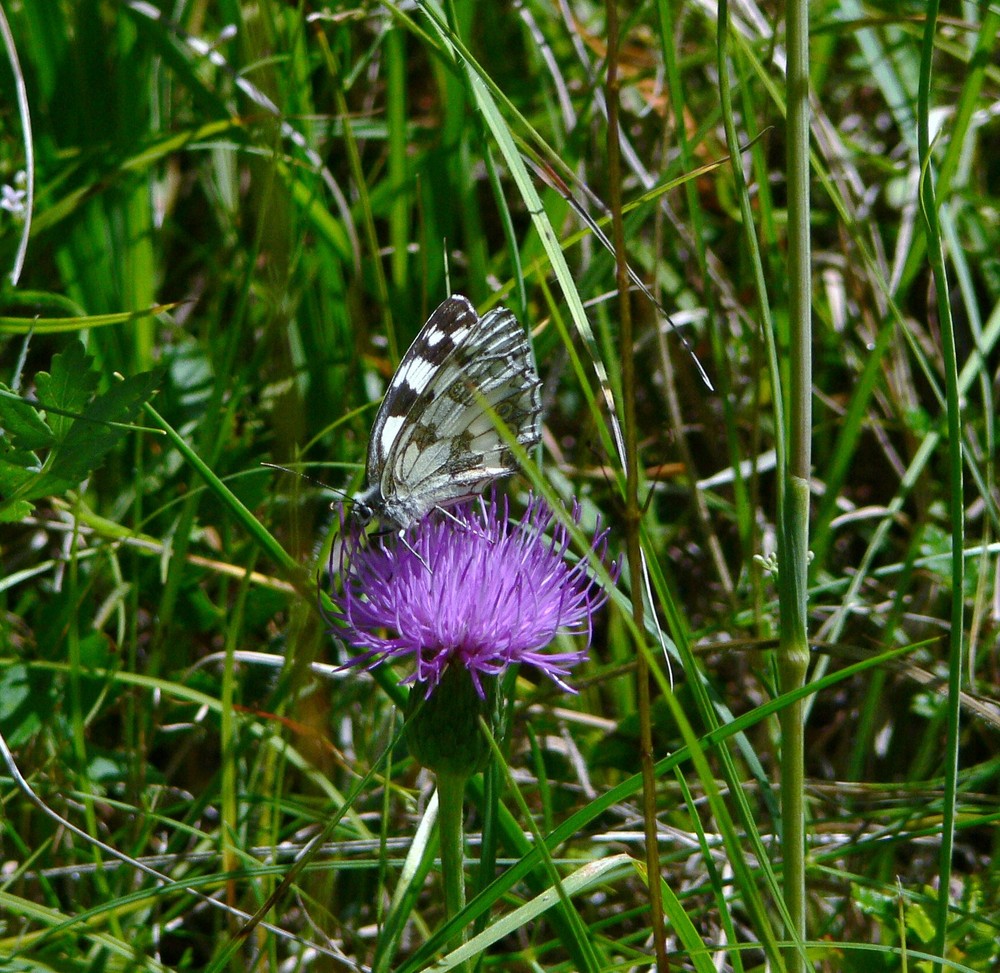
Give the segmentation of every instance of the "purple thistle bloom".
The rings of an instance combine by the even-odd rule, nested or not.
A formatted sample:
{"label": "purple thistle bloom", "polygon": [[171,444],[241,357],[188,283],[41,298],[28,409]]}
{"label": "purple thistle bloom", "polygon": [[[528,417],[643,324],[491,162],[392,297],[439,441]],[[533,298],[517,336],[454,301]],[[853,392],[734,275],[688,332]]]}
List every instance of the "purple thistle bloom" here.
{"label": "purple thistle bloom", "polygon": [[[549,653],[544,650],[558,633],[586,634],[589,646],[594,612],[606,602],[608,594],[588,571],[586,559],[573,564],[564,559],[570,540],[565,526],[557,524],[550,538],[544,534],[554,517],[542,499],[532,499],[519,523],[510,523],[506,499],[499,505],[495,496],[433,512],[400,536],[388,534],[368,545],[356,535],[344,542],[340,568],[343,591],[332,598],[338,607],[332,618],[343,623],[336,633],[362,652],[347,664],[376,666],[389,659],[413,657],[416,670],[403,681],[425,683],[430,692],[451,662],[466,667],[478,695],[483,698],[482,676],[498,676],[508,665],[533,665],[567,691],[573,691],[562,678],[588,654],[586,648]],[[598,527],[592,547],[605,559],[608,531]],[[578,524],[581,510],[574,504],[573,519]],[[612,577],[617,578],[617,565],[611,564]]]}

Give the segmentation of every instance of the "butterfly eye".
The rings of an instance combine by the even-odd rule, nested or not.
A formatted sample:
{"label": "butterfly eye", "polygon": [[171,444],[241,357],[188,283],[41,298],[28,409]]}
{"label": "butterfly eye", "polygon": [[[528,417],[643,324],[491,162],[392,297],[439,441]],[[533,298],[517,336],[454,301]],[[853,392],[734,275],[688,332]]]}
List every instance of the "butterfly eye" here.
{"label": "butterfly eye", "polygon": [[359,527],[364,527],[368,525],[374,516],[373,508],[366,504],[361,502],[355,501],[349,516],[350,521],[355,525]]}

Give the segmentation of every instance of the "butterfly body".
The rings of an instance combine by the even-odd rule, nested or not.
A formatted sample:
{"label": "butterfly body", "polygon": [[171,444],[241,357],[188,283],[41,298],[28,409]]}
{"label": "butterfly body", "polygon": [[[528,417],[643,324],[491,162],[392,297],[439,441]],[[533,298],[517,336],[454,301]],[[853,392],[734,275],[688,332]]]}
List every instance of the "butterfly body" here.
{"label": "butterfly body", "polygon": [[537,444],[541,436],[541,406],[540,383],[527,336],[510,311],[499,306],[480,317],[466,297],[451,295],[434,311],[400,362],[373,423],[367,457],[365,490],[354,498],[353,520],[364,525],[374,517],[404,530],[435,508],[447,506],[477,494],[496,479],[514,474],[518,466],[508,441],[498,428],[501,422],[526,450]]}

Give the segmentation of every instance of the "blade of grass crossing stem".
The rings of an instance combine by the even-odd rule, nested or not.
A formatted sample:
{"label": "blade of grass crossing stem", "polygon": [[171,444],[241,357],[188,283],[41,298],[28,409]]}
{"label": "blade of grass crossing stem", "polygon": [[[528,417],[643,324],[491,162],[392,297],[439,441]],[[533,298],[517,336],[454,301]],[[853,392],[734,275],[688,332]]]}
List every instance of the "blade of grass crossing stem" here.
{"label": "blade of grass crossing stem", "polygon": [[522,820],[528,822],[534,841],[534,845],[541,851],[541,858],[551,887],[557,893],[562,914],[575,934],[574,939],[585,970],[596,971],[605,968],[604,962],[598,957],[591,938],[581,916],[571,903],[562,879],[552,859],[549,847],[544,836],[535,822],[535,818],[513,776],[495,739],[484,721],[480,717],[481,731],[486,734],[493,754],[492,760],[502,769],[506,776],[506,792],[513,795],[518,806]]}
{"label": "blade of grass crossing stem", "polygon": [[[534,823],[534,818],[510,773],[509,769],[486,725],[481,728],[488,735],[494,761],[506,776],[507,791],[515,797],[522,820],[528,822],[534,841],[528,844],[521,829],[511,815],[501,806],[501,815],[506,816],[519,836],[512,846],[526,849],[520,863],[531,862],[531,872],[540,865],[545,881],[529,883],[539,897],[555,892],[554,912],[550,919],[564,946],[572,955],[575,969],[595,972],[607,966],[596,954],[592,938],[578,913],[571,903],[551,856],[551,850],[576,832],[564,833],[559,841],[554,840],[553,834],[562,832],[562,828],[545,838]],[[432,956],[453,941],[460,929],[470,926],[510,889],[517,880],[527,877],[526,872],[519,872],[516,865],[494,881],[459,913],[441,925],[427,941],[399,967],[397,973],[415,973],[426,968]],[[506,881],[513,873],[518,873],[510,883]],[[478,935],[471,942],[481,941]]]}
{"label": "blade of grass crossing stem", "polygon": [[[847,666],[790,694],[769,701],[704,734],[697,741],[702,750],[724,751],[726,741],[773,717],[784,707],[813,693],[822,692],[884,665],[889,665],[913,650],[908,646],[881,653]],[[520,882],[526,880],[538,867],[542,849],[528,843],[517,821],[504,806],[499,806],[499,823],[510,846],[522,852],[522,857],[495,879],[487,889],[468,904],[463,915],[465,921],[473,921],[495,906]],[[609,789],[558,825],[545,839],[546,848],[553,849],[579,834],[586,833],[609,810],[634,798],[642,787],[641,774],[636,774]],[[417,973],[446,942],[445,930],[439,930],[408,959],[397,973]],[[657,762],[654,769],[658,777],[673,773],[692,757],[691,748],[686,744]],[[470,783],[475,795],[477,783],[474,778]],[[766,868],[766,861],[759,863]]]}
{"label": "blade of grass crossing stem", "polygon": [[[774,933],[766,905],[758,892],[757,882],[743,852],[744,839],[735,827],[715,780],[715,776],[706,758],[703,742],[696,737],[689,721],[673,695],[668,693],[664,697],[685,742],[685,747],[699,777],[734,871],[734,885],[740,891],[743,904],[749,915],[762,948],[775,969],[782,969],[782,953],[778,940]],[[725,747],[719,747],[718,753],[725,753]],[[766,855],[760,862],[767,861]]]}
{"label": "blade of grass crossing stem", "polygon": [[[712,953],[706,946],[669,883],[660,878],[661,895],[665,917],[670,924],[683,948],[687,960],[693,964],[696,973],[717,973],[712,961]],[[644,871],[636,861],[636,870]]]}
{"label": "blade of grass crossing stem", "polygon": [[[649,558],[651,579],[658,594],[660,603],[667,610],[669,630],[675,635],[678,657],[684,670],[688,675],[688,684],[694,698],[697,711],[704,725],[712,729],[732,721],[732,712],[713,689],[692,654],[686,632],[680,628],[680,618],[671,623],[670,611],[674,603],[658,560]],[[744,734],[737,734],[735,742],[752,775],[761,787],[761,796],[769,811],[777,815],[778,809],[762,765],[749,739]],[[733,794],[739,801],[742,790],[743,775],[738,772],[727,751],[722,754],[724,774]],[[742,819],[749,835],[757,835],[753,814],[744,800],[741,806]],[[651,548],[652,542],[643,527],[643,543]],[[774,882],[773,872],[768,880]],[[778,890],[775,882],[773,889]]]}
{"label": "blade of grass crossing stem", "polygon": [[[679,787],[692,824],[697,834],[702,857],[718,912],[726,941],[734,945],[738,943],[738,938],[727,896],[727,882],[717,869],[715,857],[708,841],[694,797],[683,773],[678,770],[674,775]],[[730,957],[733,973],[743,973],[744,969],[740,949],[732,949]]]}
{"label": "blade of grass crossing stem", "polygon": [[[926,19],[922,45],[917,110],[918,144],[921,165],[920,204],[926,230],[928,255],[935,286],[946,390],[948,437],[949,498],[952,552],[951,575],[951,612],[946,744],[944,766],[944,804],[938,882],[938,901],[934,950],[943,961],[948,941],[947,929],[950,910],[950,891],[957,797],[961,683],[964,649],[964,513],[961,411],[957,357],[944,250],[939,227],[929,136],[930,85],[939,2],[931,0],[926,7]],[[934,962],[935,973],[941,969],[941,962]]]}
{"label": "blade of grass crossing stem", "polygon": [[[420,968],[428,973],[442,973],[457,968],[474,957],[483,953],[490,945],[522,930],[532,930],[534,922],[559,902],[555,889],[547,889],[533,899],[505,914],[468,942],[431,965]],[[597,887],[613,885],[618,881],[629,878],[634,873],[634,861],[625,853],[587,863],[578,868],[562,881],[559,889],[568,901],[569,897]]]}
{"label": "blade of grass crossing stem", "polygon": [[[716,751],[730,796],[735,803],[744,839],[727,843],[727,851],[733,864],[735,881],[744,899],[754,903],[759,899],[758,884],[747,861],[744,843],[748,842],[774,902],[786,923],[789,918],[783,908],[780,887],[744,790],[744,776],[738,770],[727,746],[719,746]],[[708,685],[693,662],[684,670],[690,675],[689,684],[692,688],[712,733],[733,722],[732,716],[725,710],[722,723],[717,717],[710,698]],[[709,780],[702,776],[703,772],[712,773],[702,755],[702,744],[691,732],[691,740],[686,739],[687,748],[694,757],[695,766],[706,792],[718,791],[713,774]],[[727,806],[721,798],[711,806],[722,835],[736,836],[740,833]],[[745,758],[759,781],[764,779],[763,771],[745,735],[739,732],[735,738],[738,745],[742,745]],[[766,909],[749,907],[756,923],[766,924],[757,932],[763,940],[774,939]],[[672,709],[679,711],[675,696],[661,678],[660,690]],[[774,803],[768,800],[768,807],[776,811]],[[760,789],[766,794],[766,784]]]}

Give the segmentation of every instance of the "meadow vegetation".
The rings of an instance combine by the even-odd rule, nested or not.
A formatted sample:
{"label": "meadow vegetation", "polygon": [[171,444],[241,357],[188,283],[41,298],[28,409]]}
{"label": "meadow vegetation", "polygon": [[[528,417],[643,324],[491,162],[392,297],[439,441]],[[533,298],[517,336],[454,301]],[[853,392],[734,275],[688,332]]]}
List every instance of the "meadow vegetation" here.
{"label": "meadow vegetation", "polygon": [[[590,0],[386,2],[7,0],[0,125],[0,733],[0,968],[23,971],[410,971],[453,968],[456,926],[466,926],[482,971],[648,970],[654,950],[644,821],[657,827],[660,906],[671,970],[995,970],[1000,964],[1000,653],[1000,504],[997,433],[1000,318],[1000,6],[822,0],[809,4],[811,375],[807,668],[804,689],[783,693],[778,661],[782,459],[794,437],[795,301],[790,299],[785,4],[643,1],[618,8],[617,93],[608,91],[609,10]],[[506,491],[518,517],[531,489],[563,512],[582,504],[574,557],[585,556],[599,516],[622,572],[568,693],[522,668],[502,754],[467,791],[468,906],[455,924],[444,920],[429,779],[401,741],[405,670],[339,668],[353,653],[324,619],[338,498],[361,489],[369,428],[389,376],[429,313],[449,292],[512,309],[531,334],[543,384],[545,438]],[[781,794],[783,714],[798,700],[806,723],[801,809],[790,822]],[[791,825],[805,829],[805,936],[787,913],[781,834]],[[631,271],[631,347],[623,349],[611,206],[616,206]],[[632,612],[643,586],[625,556],[631,523],[650,571],[642,630]],[[617,423],[637,451],[638,524],[630,518]],[[651,736],[655,793],[643,799],[641,733]]]}

